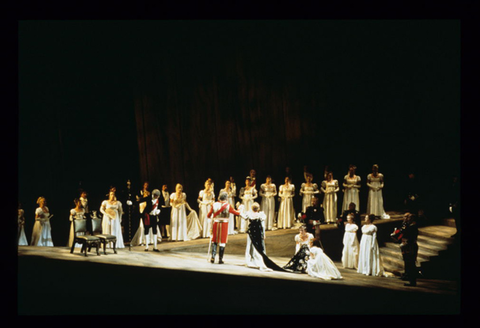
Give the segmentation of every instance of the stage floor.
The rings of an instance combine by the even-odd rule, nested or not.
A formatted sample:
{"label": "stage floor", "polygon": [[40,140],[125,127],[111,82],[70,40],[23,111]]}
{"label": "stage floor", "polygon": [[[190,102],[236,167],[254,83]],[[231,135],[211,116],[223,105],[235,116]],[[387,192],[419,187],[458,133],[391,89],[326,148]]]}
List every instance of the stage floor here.
{"label": "stage floor", "polygon": [[[77,247],[73,255],[68,247],[42,247],[22,246],[18,248],[18,314],[289,314],[458,314],[460,308],[459,287],[455,281],[419,279],[417,287],[406,287],[398,277],[374,277],[362,275],[351,269],[343,269],[340,262],[335,263],[343,276],[343,280],[324,280],[301,274],[282,272],[263,272],[257,269],[245,267],[244,255],[238,252],[246,239],[245,234],[231,236],[227,246],[223,264],[212,264],[208,261],[206,252],[195,251],[208,245],[207,238],[184,242],[162,242],[159,246],[162,252],[144,251],[144,246],[128,247],[117,250],[117,255],[107,248],[107,256],[102,251],[99,257],[94,250],[86,258]],[[78,306],[90,292],[108,291],[102,306],[82,308]],[[308,303],[318,303],[318,306],[304,308],[291,297],[298,297]],[[270,256],[272,260],[280,266],[285,265],[290,258]],[[218,300],[224,299],[225,303],[211,307],[208,294]],[[267,235],[295,234],[297,231],[271,231]],[[36,296],[42,294],[47,303],[38,303]],[[350,307],[341,306],[350,300],[355,304]],[[77,294],[71,302],[67,299],[72,293]],[[156,306],[140,306],[146,302]],[[142,296],[145,290],[149,291],[146,296]]]}

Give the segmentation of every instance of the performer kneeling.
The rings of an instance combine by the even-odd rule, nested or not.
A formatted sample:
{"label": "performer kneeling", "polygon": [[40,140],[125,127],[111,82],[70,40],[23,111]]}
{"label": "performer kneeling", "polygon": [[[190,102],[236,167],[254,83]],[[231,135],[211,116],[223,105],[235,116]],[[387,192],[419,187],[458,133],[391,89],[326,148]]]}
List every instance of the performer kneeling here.
{"label": "performer kneeling", "polygon": [[227,201],[228,195],[226,192],[221,192],[219,196],[219,201],[215,202],[207,215],[208,218],[213,218],[212,232],[210,232],[211,238],[211,243],[212,251],[210,261],[212,263],[214,263],[217,250],[217,246],[219,246],[219,264],[223,264],[223,257],[228,235],[228,229],[229,213],[236,215],[240,215],[240,213],[243,209],[243,205],[240,205],[239,209],[240,211],[235,210]]}
{"label": "performer kneeling", "polygon": [[145,251],[148,251],[149,244],[150,240],[149,231],[151,227],[153,230],[153,237],[154,251],[159,252],[157,248],[157,234],[158,216],[160,213],[160,207],[159,200],[160,192],[158,189],[154,189],[151,197],[147,196],[139,199],[137,195],[137,203],[147,202],[145,208],[142,214],[142,218],[144,227],[144,235]]}

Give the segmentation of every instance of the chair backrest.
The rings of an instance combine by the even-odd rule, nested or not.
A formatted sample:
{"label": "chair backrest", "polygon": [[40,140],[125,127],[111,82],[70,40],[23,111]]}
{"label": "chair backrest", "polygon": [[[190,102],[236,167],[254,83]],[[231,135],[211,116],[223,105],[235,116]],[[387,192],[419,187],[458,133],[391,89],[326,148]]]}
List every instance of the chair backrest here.
{"label": "chair backrest", "polygon": [[87,231],[86,226],[86,219],[75,219],[74,221],[73,219],[75,233],[81,232],[85,232],[84,233]]}
{"label": "chair backrest", "polygon": [[92,230],[93,234],[100,233],[102,233],[102,223],[101,225],[102,220],[97,218],[92,218]]}

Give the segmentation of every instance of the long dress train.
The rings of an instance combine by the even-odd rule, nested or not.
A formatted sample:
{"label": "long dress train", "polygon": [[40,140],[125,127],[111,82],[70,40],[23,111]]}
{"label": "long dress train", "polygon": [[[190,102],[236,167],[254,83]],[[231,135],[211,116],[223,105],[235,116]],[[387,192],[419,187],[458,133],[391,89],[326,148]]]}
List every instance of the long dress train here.
{"label": "long dress train", "polygon": [[313,246],[310,250],[310,256],[307,262],[307,274],[313,277],[320,278],[326,280],[339,279],[343,279],[340,272],[334,263],[324,252],[320,247]]}

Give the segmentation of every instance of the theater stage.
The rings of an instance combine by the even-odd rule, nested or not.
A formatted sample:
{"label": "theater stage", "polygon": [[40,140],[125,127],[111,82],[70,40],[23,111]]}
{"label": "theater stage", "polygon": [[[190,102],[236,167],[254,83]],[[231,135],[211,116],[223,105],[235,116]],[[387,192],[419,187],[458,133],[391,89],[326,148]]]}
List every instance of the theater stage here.
{"label": "theater stage", "polygon": [[[158,245],[160,252],[145,252],[143,246],[119,249],[117,255],[107,248],[107,254],[98,256],[94,250],[86,258],[78,247],[72,255],[68,247],[42,247],[20,246],[18,250],[18,315],[28,315],[99,314],[103,315],[170,314],[383,314],[460,314],[460,297],[458,282],[442,280],[418,279],[418,287],[405,287],[404,282],[397,277],[372,277],[359,274],[353,269],[343,269],[336,252],[338,237],[329,238],[339,233],[334,225],[322,227],[322,238],[326,254],[332,249],[332,258],[342,274],[343,279],[328,281],[301,274],[282,272],[264,272],[244,266],[244,254],[247,235],[243,234],[229,236],[223,264],[211,264],[207,260],[208,239],[201,239],[185,242],[174,242],[164,241]],[[267,255],[280,266],[285,265],[293,254],[296,229],[267,232],[266,241]],[[396,224],[392,220],[387,224]]]}

